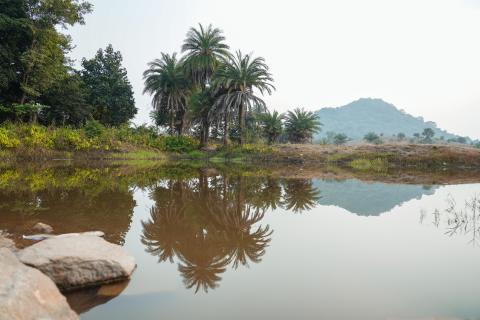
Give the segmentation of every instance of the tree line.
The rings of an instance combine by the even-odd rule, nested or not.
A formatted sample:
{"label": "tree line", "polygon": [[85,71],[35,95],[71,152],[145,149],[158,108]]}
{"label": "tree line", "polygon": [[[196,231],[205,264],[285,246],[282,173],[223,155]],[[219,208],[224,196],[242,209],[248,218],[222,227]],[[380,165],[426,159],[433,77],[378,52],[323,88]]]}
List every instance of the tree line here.
{"label": "tree line", "polygon": [[60,32],[72,26],[85,23],[84,16],[92,11],[92,5],[86,1],[76,0],[0,0],[0,122],[12,121],[17,122],[36,122],[46,125],[81,127],[88,120],[93,119],[109,126],[116,126],[131,120],[137,112],[133,95],[133,89],[128,79],[126,70],[122,65],[122,55],[110,45],[104,49],[100,49],[92,59],[81,59],[81,70],[76,70],[68,54],[72,49],[72,38]]}

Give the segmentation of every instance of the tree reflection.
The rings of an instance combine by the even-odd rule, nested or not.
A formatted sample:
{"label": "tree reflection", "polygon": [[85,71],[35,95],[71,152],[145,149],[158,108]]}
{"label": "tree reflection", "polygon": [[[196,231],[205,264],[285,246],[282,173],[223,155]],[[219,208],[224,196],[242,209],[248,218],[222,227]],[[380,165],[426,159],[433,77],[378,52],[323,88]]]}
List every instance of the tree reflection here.
{"label": "tree reflection", "polygon": [[149,221],[143,222],[142,242],[146,247],[146,251],[158,257],[160,262],[169,261],[178,263],[178,268],[186,287],[197,292],[201,289],[206,292],[217,287],[221,279],[221,275],[230,266],[234,269],[261,261],[271,240],[272,231],[269,225],[262,223],[268,210],[283,206],[295,212],[312,209],[319,198],[319,193],[309,180],[282,181],[271,177],[246,177],[239,174],[220,174],[205,170],[198,170],[197,177],[188,179],[166,179],[159,181],[150,194],[156,205],[151,209]]}
{"label": "tree reflection", "polygon": [[286,209],[294,212],[299,213],[310,210],[315,207],[317,203],[320,198],[320,192],[313,184],[313,180],[295,179],[287,180],[285,184],[285,194],[283,204]]}

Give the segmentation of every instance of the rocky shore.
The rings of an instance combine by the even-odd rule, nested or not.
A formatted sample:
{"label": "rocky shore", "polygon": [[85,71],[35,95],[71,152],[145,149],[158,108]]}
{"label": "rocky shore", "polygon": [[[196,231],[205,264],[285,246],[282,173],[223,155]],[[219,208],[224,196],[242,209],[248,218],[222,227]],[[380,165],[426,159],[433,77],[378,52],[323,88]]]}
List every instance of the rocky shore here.
{"label": "rocky shore", "polygon": [[[44,234],[30,237],[41,241],[18,251],[13,241],[0,234],[0,291],[0,320],[66,319],[79,319],[77,313],[72,309],[72,305],[78,312],[89,308],[83,300],[81,308],[75,307],[79,301],[72,298],[80,296],[85,300],[85,294],[78,289],[85,289],[90,292],[98,293],[101,285],[116,283],[121,283],[129,279],[136,267],[135,260],[123,247],[110,243],[103,239],[103,232],[89,232],[58,235]],[[42,231],[53,231],[45,225],[41,225]],[[68,301],[62,293],[67,293],[71,296]],[[36,225],[36,230],[41,229]],[[122,292],[117,290],[116,294]],[[124,286],[120,285],[123,291]]]}

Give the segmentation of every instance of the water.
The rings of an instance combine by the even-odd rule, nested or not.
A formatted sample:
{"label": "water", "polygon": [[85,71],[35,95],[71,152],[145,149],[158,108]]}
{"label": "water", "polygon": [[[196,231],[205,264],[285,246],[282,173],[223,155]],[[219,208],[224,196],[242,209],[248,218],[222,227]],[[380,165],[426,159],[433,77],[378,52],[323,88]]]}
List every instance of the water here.
{"label": "water", "polygon": [[62,166],[48,169],[6,169],[0,172],[0,227],[22,247],[30,243],[19,238],[38,220],[52,225],[58,233],[103,229],[108,240],[124,245],[136,258],[138,266],[130,282],[91,290],[68,298],[84,319],[423,319],[480,319],[480,284],[476,278],[480,269],[480,221],[477,196],[480,192],[480,184],[437,185],[386,183],[382,177],[366,183],[352,177],[343,180],[299,179],[273,178],[262,170],[247,170],[236,168],[167,167],[152,169],[117,167],[92,168]]}

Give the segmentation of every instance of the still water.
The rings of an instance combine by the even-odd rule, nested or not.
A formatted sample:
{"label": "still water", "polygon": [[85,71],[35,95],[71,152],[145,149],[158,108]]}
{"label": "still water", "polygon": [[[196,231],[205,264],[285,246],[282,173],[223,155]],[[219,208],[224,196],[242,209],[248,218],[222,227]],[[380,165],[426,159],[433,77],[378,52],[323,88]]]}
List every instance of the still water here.
{"label": "still water", "polygon": [[384,183],[382,179],[366,182],[353,178],[337,180],[276,178],[262,171],[182,167],[158,168],[154,170],[113,167],[88,168],[64,166],[46,169],[4,169],[0,171],[0,229],[22,246],[30,244],[20,239],[37,222],[49,223],[59,233],[92,230],[104,230],[108,240],[122,245],[135,256],[138,266],[130,282],[99,288],[68,297],[83,319],[416,319],[480,319],[480,282],[477,278],[480,271],[480,197],[480,184],[428,185]]}

